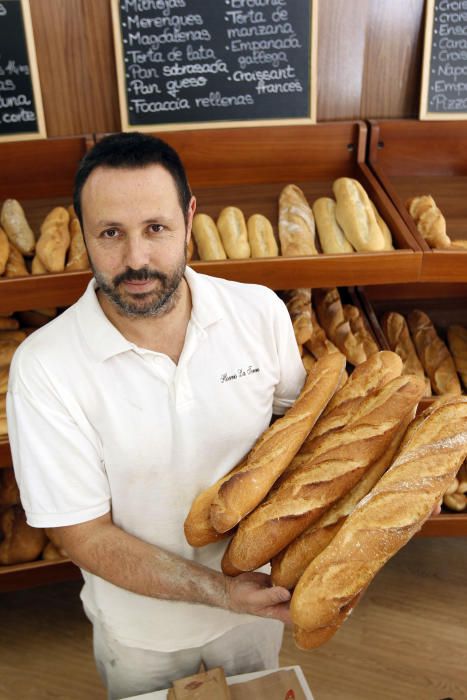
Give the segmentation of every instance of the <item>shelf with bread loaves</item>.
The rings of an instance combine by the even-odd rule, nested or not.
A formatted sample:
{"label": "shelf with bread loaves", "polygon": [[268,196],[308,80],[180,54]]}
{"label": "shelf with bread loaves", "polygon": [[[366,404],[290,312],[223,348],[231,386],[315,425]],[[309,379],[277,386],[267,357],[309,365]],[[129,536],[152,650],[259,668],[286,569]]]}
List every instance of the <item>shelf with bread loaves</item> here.
{"label": "shelf with bread loaves", "polygon": [[[367,128],[363,122],[341,122],[304,126],[217,129],[172,132],[162,134],[181,154],[198,200],[198,211],[210,217],[217,226],[222,212],[227,220],[239,209],[247,222],[254,215],[262,215],[270,221],[280,256],[202,261],[194,257],[190,264],[200,272],[246,282],[262,283],[277,291],[301,287],[330,288],[351,284],[402,283],[419,279],[422,258],[421,248],[376,178],[365,164]],[[19,203],[37,239],[49,214],[58,207],[68,210],[71,200],[74,175],[78,161],[94,141],[92,136],[1,144],[0,167],[10,175],[0,186],[0,205],[11,199]],[[303,249],[284,246],[293,242],[293,235],[279,236],[279,216],[281,209],[286,212],[286,230],[293,232],[297,196],[301,218],[306,220],[310,207],[316,212],[316,200],[327,198],[321,216],[326,221],[331,200],[338,192],[336,181],[340,181],[343,201],[354,198],[354,207],[362,204],[373,227],[368,238],[373,249],[341,253],[323,253],[318,235],[315,239],[316,251],[303,256]],[[0,278],[0,319],[31,310],[59,309],[72,304],[81,294],[92,274],[87,270],[44,273]],[[0,568],[1,587],[32,585],[63,576],[78,575],[78,570],[67,560],[45,563],[37,561]],[[12,465],[7,440],[0,440],[0,469]],[[382,223],[375,226],[378,215],[387,225],[392,240],[381,242]],[[25,251],[25,270],[32,272],[33,251]]]}
{"label": "shelf with bread loaves", "polygon": [[[403,360],[404,372],[417,374],[424,378],[426,386],[425,396],[420,403],[421,408],[429,406],[437,396],[458,396],[467,394],[467,283],[418,283],[406,285],[370,286],[358,289],[358,295],[374,334],[381,348],[395,351]],[[443,501],[443,509],[441,515],[430,518],[423,528],[423,535],[467,535],[467,482],[464,465]]]}
{"label": "shelf with bread loaves", "polygon": [[394,204],[412,235],[418,242],[423,251],[420,280],[436,282],[462,282],[467,280],[467,199],[465,195],[467,184],[467,121],[380,120],[370,122],[369,152],[368,163]]}

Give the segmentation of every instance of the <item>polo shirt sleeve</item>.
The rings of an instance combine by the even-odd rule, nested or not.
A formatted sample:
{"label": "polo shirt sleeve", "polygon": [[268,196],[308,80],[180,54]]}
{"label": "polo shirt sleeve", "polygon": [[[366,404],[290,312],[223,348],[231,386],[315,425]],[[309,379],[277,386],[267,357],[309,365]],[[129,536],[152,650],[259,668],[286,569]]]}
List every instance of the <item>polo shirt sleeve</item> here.
{"label": "polo shirt sleeve", "polygon": [[273,404],[273,414],[282,415],[291,407],[302,389],[306,378],[306,374],[295,337],[291,320],[286,305],[274,294],[276,301],[274,307],[274,329],[280,374],[280,379],[275,390]]}
{"label": "polo shirt sleeve", "polygon": [[48,381],[46,372],[41,371],[40,363],[34,361],[26,372],[27,366],[20,369],[14,361],[10,375],[7,403],[8,430],[15,474],[28,523],[34,527],[53,527],[70,525],[88,521],[106,514],[110,509],[110,491],[98,443],[91,426],[80,417],[78,408],[73,412],[72,400],[64,389]]}

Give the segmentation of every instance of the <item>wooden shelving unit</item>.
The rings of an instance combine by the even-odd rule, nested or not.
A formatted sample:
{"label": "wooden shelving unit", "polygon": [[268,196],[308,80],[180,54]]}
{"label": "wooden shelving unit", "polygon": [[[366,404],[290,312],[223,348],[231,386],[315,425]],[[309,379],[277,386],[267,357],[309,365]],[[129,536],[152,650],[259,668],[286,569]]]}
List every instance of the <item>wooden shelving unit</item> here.
{"label": "wooden shelving unit", "polygon": [[[361,286],[366,289],[387,290],[386,298],[391,299],[395,293],[401,298],[412,288],[422,289],[418,282],[428,269],[426,259],[433,256],[400,208],[387,180],[379,178],[378,172],[366,165],[367,127],[363,122],[338,122],[306,126],[235,129],[215,129],[164,133],[162,137],[174,146],[184,161],[198,204],[198,210],[216,218],[224,206],[233,205],[240,207],[246,216],[261,212],[277,223],[278,213],[278,197],[283,186],[292,183],[300,185],[310,202],[321,196],[332,196],[332,183],[338,176],[354,177],[362,183],[390,228],[395,246],[395,251],[375,253],[236,261],[212,262],[191,261],[191,266],[199,272],[249,283],[260,283],[277,290],[300,287]],[[55,139],[2,145],[0,149],[0,167],[9,172],[8,183],[0,184],[0,198],[13,197],[21,201],[32,226],[37,229],[45,214],[54,206],[71,204],[74,172],[78,161],[93,142],[93,137]],[[52,307],[66,308],[80,297],[91,277],[90,271],[0,280],[0,313]],[[0,591],[79,577],[79,571],[69,560],[55,562],[38,561],[11,567],[0,567]],[[421,535],[467,535],[467,515],[443,514],[427,521]],[[0,443],[0,468],[11,466],[11,457],[8,441],[3,439]]]}

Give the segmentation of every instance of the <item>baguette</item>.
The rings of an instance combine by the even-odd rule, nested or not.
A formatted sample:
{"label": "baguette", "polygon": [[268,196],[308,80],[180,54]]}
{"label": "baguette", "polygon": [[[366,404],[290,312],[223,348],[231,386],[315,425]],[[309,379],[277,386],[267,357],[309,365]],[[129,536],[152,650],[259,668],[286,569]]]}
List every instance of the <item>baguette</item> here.
{"label": "baguette", "polygon": [[443,215],[433,199],[430,195],[422,195],[408,200],[406,206],[410,215],[414,220],[418,231],[432,248],[446,249],[451,247],[451,240],[446,232],[446,221]]}
{"label": "baguette", "polygon": [[278,256],[279,252],[278,246],[276,241],[271,223],[266,217],[260,214],[254,214],[248,218],[247,224],[248,238],[251,252],[251,257],[256,258],[274,257]]}
{"label": "baguette", "polygon": [[437,395],[450,394],[457,395],[461,394],[461,388],[453,358],[445,344],[441,339],[427,314],[419,310],[412,310],[408,317],[408,323],[413,341],[422,364],[431,381],[432,388]]}
{"label": "baguette", "polygon": [[41,260],[37,254],[36,254],[32,260],[31,267],[31,271],[32,275],[37,275],[48,274],[48,270],[47,269],[43,264]]}
{"label": "baguette", "polygon": [[378,346],[375,341],[365,322],[363,317],[358,307],[350,304],[343,305],[344,318],[349,322],[351,330],[357,341],[361,346],[367,358],[378,352]]}
{"label": "baguette", "polygon": [[260,503],[271,487],[293,458],[321,413],[337,389],[345,363],[341,355],[334,354],[320,359],[309,373],[302,391],[292,407],[262,434],[246,458],[246,465],[221,485],[211,507],[211,523],[218,532],[225,532],[231,529],[243,518]]}
{"label": "baguette", "polygon": [[290,257],[297,256],[309,256],[318,254],[315,242],[316,234],[314,217],[311,209],[304,194],[300,188],[294,185],[288,185],[282,191],[279,198],[279,235],[282,255]]}
{"label": "baguette", "polygon": [[423,415],[404,442],[395,460],[373,489],[357,506],[329,545],[311,563],[299,581],[291,600],[291,613],[295,628],[295,641],[300,648],[311,648],[307,633],[331,626],[338,627],[344,620],[343,609],[366,588],[383,565],[418,531],[429,516],[454,477],[467,454],[467,398],[457,397],[437,405]]}
{"label": "baguette", "polygon": [[0,224],[4,230],[10,242],[24,255],[29,255],[33,253],[35,246],[35,236],[27,221],[24,211],[20,203],[14,199],[6,199],[3,204],[0,216]]}
{"label": "baguette", "polygon": [[219,260],[225,260],[227,256],[223,247],[221,239],[215,223],[213,219],[208,215],[199,213],[194,216],[192,224],[192,231],[198,251],[200,259],[204,261]]}
{"label": "baguette", "polygon": [[358,503],[375,485],[390,465],[398,450],[409,423],[415,417],[413,412],[405,418],[387,449],[376,462],[372,464],[360,481],[345,495],[339,500],[312,525],[293,541],[272,560],[272,568],[271,572],[273,584],[283,586],[290,589],[294,588],[310,563],[330,542],[340,529]]}
{"label": "baguette", "polygon": [[467,390],[467,328],[460,325],[451,325],[448,329],[447,334],[449,347],[453,356],[457,370],[462,380],[463,385]]}
{"label": "baguette", "polygon": [[55,207],[46,216],[41,226],[41,234],[37,242],[36,249],[37,254],[41,262],[48,272],[55,273],[62,272],[65,268],[65,259],[68,248],[70,244],[69,221],[69,212],[63,207]]}
{"label": "baguette", "polygon": [[10,247],[8,238],[4,230],[0,226],[0,276],[4,273],[6,266],[8,260]]}
{"label": "baguette", "polygon": [[288,478],[283,481],[253,513],[241,523],[224,556],[225,562],[239,570],[246,571],[255,569],[267,562],[314,522],[336,501],[351,489],[387,448],[405,417],[412,412],[423,394],[423,382],[415,377],[397,377],[377,391],[370,394],[343,428],[331,431],[316,441],[312,455],[308,455],[301,467],[293,470]]}
{"label": "baguette", "polygon": [[374,203],[370,200],[371,205],[375,214],[376,220],[381,231],[382,232],[385,244],[384,246],[384,250],[394,250],[394,247],[391,233],[389,228],[386,223],[382,218],[379,213],[379,212]]}
{"label": "baguette", "polygon": [[347,177],[343,177],[336,180],[333,184],[333,189],[336,200],[336,219],[343,230],[347,239],[357,251],[383,251],[386,246],[385,238],[377,222],[375,213],[367,193],[358,181]]}
{"label": "baguette", "polygon": [[242,462],[207,489],[201,492],[194,501],[184,523],[184,531],[186,540],[191,546],[200,547],[217,541],[223,539],[229,535],[229,533],[219,533],[212,526],[210,518],[211,505],[221,485],[231,477],[233,473],[237,472],[245,466],[246,462],[244,459]]}
{"label": "baguette", "polygon": [[14,244],[10,242],[9,249],[9,255],[4,272],[4,276],[9,278],[11,277],[28,276],[29,274],[28,270],[26,266],[25,261],[22,254],[18,248],[16,248]]}
{"label": "baguette", "polygon": [[311,316],[311,289],[300,288],[286,292],[284,296],[287,308],[292,321],[293,328],[297,343],[299,347],[309,340],[310,340],[313,332]]}
{"label": "baguette", "polygon": [[318,322],[315,311],[312,306],[311,311],[311,327],[312,333],[311,337],[305,344],[306,349],[317,359],[327,354],[340,352],[335,345],[331,342]]}
{"label": "baguette", "polygon": [[451,242],[451,248],[457,249],[460,250],[467,250],[467,240],[463,239],[458,239]]}
{"label": "baguette", "polygon": [[231,259],[242,259],[251,257],[251,251],[248,239],[248,233],[244,215],[242,211],[236,207],[230,206],[225,208],[221,211],[217,220],[217,225],[227,257]]}
{"label": "baguette", "polygon": [[336,288],[331,288],[327,289],[315,289],[314,294],[315,306],[319,322],[324,329],[328,337],[345,356],[351,364],[357,365],[366,360],[366,355],[362,346],[352,332],[348,321],[346,321],[339,293]]}
{"label": "baguette", "polygon": [[68,260],[66,264],[66,271],[76,271],[89,269],[90,265],[82,231],[80,223],[77,217],[73,216],[70,220],[69,224],[70,240],[70,245],[68,253]]}
{"label": "baguette", "polygon": [[319,239],[323,252],[327,254],[346,254],[355,251],[337,222],[335,213],[336,203],[332,198],[327,197],[323,197],[316,200],[312,205],[312,209],[315,219]]}
{"label": "baguette", "polygon": [[388,312],[383,317],[381,323],[384,334],[391,350],[397,353],[403,361],[403,374],[413,374],[424,378],[426,385],[425,396],[431,396],[431,385],[430,380],[426,377],[425,372],[416,352],[415,347],[411,338],[407,323],[403,315],[395,312]]}

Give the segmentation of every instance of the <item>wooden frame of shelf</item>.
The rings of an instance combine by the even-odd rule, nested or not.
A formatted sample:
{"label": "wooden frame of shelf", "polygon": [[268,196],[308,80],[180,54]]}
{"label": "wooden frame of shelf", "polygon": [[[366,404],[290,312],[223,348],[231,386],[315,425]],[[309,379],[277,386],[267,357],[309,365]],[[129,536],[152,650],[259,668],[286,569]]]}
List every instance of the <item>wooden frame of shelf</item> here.
{"label": "wooden frame of shelf", "polygon": [[[312,287],[414,283],[420,278],[424,245],[410,227],[365,161],[368,131],[365,122],[354,121],[306,125],[176,131],[162,135],[181,155],[198,201],[198,209],[216,218],[224,206],[233,205],[241,207],[246,217],[254,213],[264,213],[275,225],[278,217],[278,196],[285,185],[293,183],[302,188],[310,203],[319,196],[332,196],[332,182],[339,177],[353,177],[361,182],[391,230],[396,250],[378,253],[354,253],[347,255],[321,255],[310,257],[236,260],[213,262],[191,261],[192,267],[200,272],[239,281],[264,284],[276,290],[305,286]],[[90,146],[103,135],[3,144],[0,150],[0,169],[9,173],[8,182],[0,183],[0,200],[11,196],[21,202],[32,227],[36,229],[52,206],[71,204],[74,175],[78,162]],[[83,292],[91,276],[89,271],[19,278],[0,279],[0,312],[11,312],[48,307],[65,307],[75,302]],[[0,590],[39,584],[78,576],[78,569],[69,561],[39,562],[0,568]],[[0,443],[0,468],[11,466],[9,443],[3,439]]]}
{"label": "wooden frame of shelf", "polygon": [[467,121],[441,122],[410,120],[371,120],[367,163],[393,202],[405,224],[423,251],[420,280],[430,282],[462,282],[467,280],[467,250],[434,250],[430,248],[418,231],[405,206],[406,199],[423,194],[431,194],[446,219],[448,235],[453,239],[467,239],[467,200],[465,196],[467,184]]}

